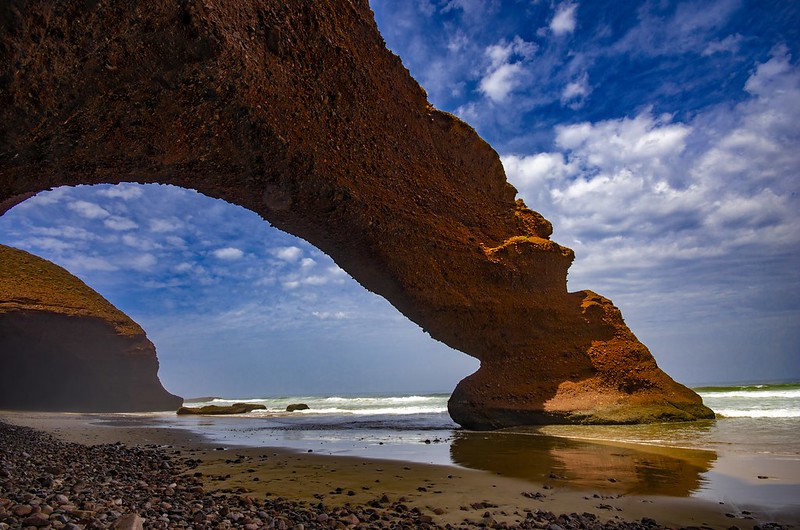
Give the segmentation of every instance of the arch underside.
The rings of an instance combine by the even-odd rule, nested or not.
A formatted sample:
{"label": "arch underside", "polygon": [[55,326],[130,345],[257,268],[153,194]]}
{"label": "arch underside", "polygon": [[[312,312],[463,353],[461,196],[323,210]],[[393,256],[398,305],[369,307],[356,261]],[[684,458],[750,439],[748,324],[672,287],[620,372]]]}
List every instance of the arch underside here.
{"label": "arch underside", "polygon": [[18,1],[0,7],[0,213],[39,191],[62,185],[130,182],[175,184],[248,208],[281,229],[316,245],[366,288],[387,298],[397,309],[441,341],[482,361],[480,370],[460,383],[450,401],[451,416],[465,427],[482,428],[553,422],[625,422],[682,420],[713,416],[698,396],[664,374],[609,300],[590,292],[567,293],[566,274],[574,253],[550,240],[551,223],[516,199],[516,190],[508,184],[497,154],[468,124],[433,108],[397,57],[386,49],[366,1],[282,2],[207,1],[88,4],[83,1]]}

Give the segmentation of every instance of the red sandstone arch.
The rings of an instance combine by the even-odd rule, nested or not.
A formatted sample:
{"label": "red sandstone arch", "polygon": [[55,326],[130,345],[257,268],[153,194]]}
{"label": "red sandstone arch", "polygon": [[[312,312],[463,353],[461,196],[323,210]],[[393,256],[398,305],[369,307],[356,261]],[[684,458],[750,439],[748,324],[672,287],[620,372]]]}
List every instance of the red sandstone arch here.
{"label": "red sandstone arch", "polygon": [[678,420],[713,417],[698,396],[664,374],[610,301],[591,292],[567,293],[566,274],[574,253],[550,240],[550,223],[515,199],[516,190],[507,183],[497,155],[466,123],[433,108],[397,57],[386,50],[365,0],[266,1],[206,0],[101,3],[93,0],[11,0],[0,5],[0,213],[39,191],[55,186],[129,181],[176,184],[250,209],[284,230],[307,240],[328,254],[366,288],[381,295],[437,339],[482,361],[480,370],[459,384],[450,401],[451,416],[465,427],[486,428],[541,422],[624,422]]}

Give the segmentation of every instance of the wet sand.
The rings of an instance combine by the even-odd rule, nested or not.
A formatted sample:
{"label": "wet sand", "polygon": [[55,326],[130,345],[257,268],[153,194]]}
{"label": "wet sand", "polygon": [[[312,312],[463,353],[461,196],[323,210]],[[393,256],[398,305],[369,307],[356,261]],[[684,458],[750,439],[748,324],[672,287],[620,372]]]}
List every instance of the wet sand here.
{"label": "wet sand", "polygon": [[[537,510],[558,514],[593,513],[601,520],[638,521],[646,517],[668,527],[751,528],[758,523],[777,523],[788,527],[800,525],[800,510],[793,508],[743,509],[738,506],[694,498],[640,494],[602,485],[627,480],[625,476],[605,477],[602,462],[573,461],[573,467],[562,476],[557,471],[539,481],[523,472],[528,462],[518,460],[515,466],[513,451],[499,446],[497,450],[509,453],[508,470],[498,472],[480,471],[481,446],[469,447],[469,441],[456,440],[453,454],[472,461],[464,463],[478,469],[326,455],[267,447],[255,448],[234,447],[211,444],[201,436],[182,429],[130,426],[123,415],[102,415],[0,412],[0,420],[45,431],[63,440],[92,445],[121,442],[127,445],[160,445],[179,458],[188,461],[188,474],[202,478],[206,490],[245,495],[255,498],[283,498],[335,506],[403,504],[409,510],[417,509],[437,524],[458,526],[465,522],[476,525],[493,521],[515,524]],[[701,454],[684,465],[705,469],[709,465]],[[653,470],[648,476],[657,482],[659,459],[652,460]],[[566,444],[560,450],[568,454],[571,445]],[[667,448],[658,448],[652,453],[669,452]],[[585,470],[586,477],[581,481],[581,469]]]}

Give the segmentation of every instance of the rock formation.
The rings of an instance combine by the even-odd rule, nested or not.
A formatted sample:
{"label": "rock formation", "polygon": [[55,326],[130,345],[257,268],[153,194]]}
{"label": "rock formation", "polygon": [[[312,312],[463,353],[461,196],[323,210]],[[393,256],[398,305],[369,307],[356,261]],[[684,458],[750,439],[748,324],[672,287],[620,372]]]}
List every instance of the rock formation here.
{"label": "rock formation", "polygon": [[387,51],[366,0],[314,0],[249,2],[242,0],[154,0],[145,3],[72,0],[13,0],[0,4],[0,213],[41,190],[60,185],[131,182],[166,183],[193,189],[252,210],[281,229],[305,239],[324,251],[366,288],[381,295],[433,337],[482,361],[481,368],[458,385],[449,404],[452,417],[465,427],[488,428],[539,422],[640,422],[714,417],[697,395],[664,374],[609,300],[590,292],[567,293],[566,272],[573,259],[572,251],[550,240],[551,224],[517,199],[495,151],[464,122],[431,106],[398,57]]}
{"label": "rock formation", "polygon": [[155,348],[137,324],[77,278],[57,265],[18,249],[0,245],[0,383],[0,409],[99,412],[117,412],[174,410],[181,405],[182,399],[165,391],[157,377],[158,364]]}
{"label": "rock formation", "polygon": [[235,403],[231,405],[210,405],[192,408],[190,407],[181,407],[175,412],[179,415],[228,415],[249,413],[255,410],[265,410],[266,406],[262,404],[240,403]]}

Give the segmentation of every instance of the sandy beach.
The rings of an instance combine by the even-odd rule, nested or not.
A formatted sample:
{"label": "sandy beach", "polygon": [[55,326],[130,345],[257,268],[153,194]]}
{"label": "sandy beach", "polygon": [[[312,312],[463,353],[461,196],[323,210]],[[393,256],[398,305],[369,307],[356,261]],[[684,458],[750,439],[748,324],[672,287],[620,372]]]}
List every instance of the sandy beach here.
{"label": "sandy beach", "polygon": [[46,432],[61,440],[88,445],[121,443],[131,447],[158,446],[182,466],[182,474],[201,482],[204,491],[260,499],[283,499],[352,510],[358,506],[393,512],[413,511],[429,523],[444,526],[513,526],[530,522],[537,513],[570,514],[595,514],[597,522],[656,522],[663,527],[751,528],[757,525],[774,524],[790,527],[800,525],[800,513],[795,509],[744,510],[732,505],[693,498],[613,493],[603,489],[583,489],[556,475],[540,483],[501,474],[455,466],[444,466],[343,456],[333,456],[269,447],[227,447],[182,429],[146,427],[129,424],[123,415],[1,412],[0,420]]}

